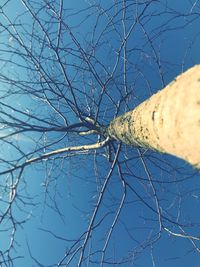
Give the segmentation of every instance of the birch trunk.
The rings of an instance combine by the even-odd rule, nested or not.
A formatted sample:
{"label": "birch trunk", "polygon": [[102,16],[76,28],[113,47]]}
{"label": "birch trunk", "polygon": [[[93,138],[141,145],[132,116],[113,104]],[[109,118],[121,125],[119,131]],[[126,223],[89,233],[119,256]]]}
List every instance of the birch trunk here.
{"label": "birch trunk", "polygon": [[108,132],[110,137],[128,144],[149,148],[162,152],[171,154],[181,158],[198,168],[200,168],[200,65],[196,65],[179,76],[172,82],[162,90],[152,96],[133,110],[118,117],[111,122],[108,128]]}

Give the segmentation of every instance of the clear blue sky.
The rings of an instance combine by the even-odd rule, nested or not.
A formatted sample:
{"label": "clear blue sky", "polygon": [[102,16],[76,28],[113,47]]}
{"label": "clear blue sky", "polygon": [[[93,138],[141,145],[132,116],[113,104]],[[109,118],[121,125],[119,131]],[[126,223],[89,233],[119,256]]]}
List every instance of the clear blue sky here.
{"label": "clear blue sky", "polygon": [[[90,43],[96,44],[95,51],[90,58],[93,74],[83,61],[69,34],[63,38],[61,58],[66,58],[66,69],[74,87],[79,106],[87,113],[91,115],[97,114],[97,105],[101,89],[98,79],[103,81],[113,72],[112,78],[106,85],[106,92],[103,96],[98,115],[98,121],[106,126],[114,118],[116,105],[128,90],[130,97],[120,105],[119,114],[133,108],[174,79],[181,72],[200,62],[200,22],[199,18],[200,6],[199,1],[176,1],[166,0],[153,2],[144,8],[144,1],[120,1],[115,7],[112,0],[93,1],[76,0],[72,1],[64,1],[64,8],[68,9],[62,18],[71,29],[81,46],[89,53],[91,48]],[[163,230],[158,236],[159,226],[155,200],[151,185],[147,182],[149,174],[155,182],[154,184],[164,217],[171,220],[164,220],[164,226],[174,232],[199,237],[200,222],[199,207],[200,191],[199,174],[181,160],[168,155],[161,155],[155,152],[137,149],[123,146],[118,160],[119,160],[123,177],[130,185],[127,189],[125,201],[117,222],[114,226],[105,255],[104,267],[112,266],[171,267],[199,267],[200,255],[195,247],[199,246],[199,241],[173,236]],[[11,257],[24,256],[14,261],[14,267],[45,266],[56,266],[70,249],[74,252],[84,241],[75,242],[86,232],[97,202],[99,191],[109,172],[111,165],[105,156],[106,152],[77,155],[33,164],[25,169],[18,188],[18,198],[12,207],[13,218],[20,221],[30,217],[28,221],[17,228],[14,247],[11,253]],[[25,80],[23,84],[30,82],[30,87],[36,91],[44,88],[32,81],[40,81],[37,75],[25,71],[23,66],[26,62],[16,54],[11,58],[12,46],[18,47],[14,39],[1,26],[0,57],[1,61],[0,88],[1,102],[8,104],[17,109],[38,116],[42,119],[55,121],[60,125],[64,122],[57,113],[38,97],[40,93],[27,97],[17,92],[18,88],[10,82],[6,83],[5,74],[11,79]],[[123,197],[124,189],[117,165],[113,172],[94,223],[100,226],[95,227],[88,242],[85,254],[86,259],[82,266],[99,266],[103,248]],[[42,45],[47,43],[38,26],[33,24],[33,20],[20,0],[2,1],[3,11],[10,20],[16,23],[16,28],[23,39],[24,44],[28,46],[31,34],[26,40],[26,31],[30,32],[34,26],[33,36],[41,37],[32,43],[33,54],[42,54],[41,63],[57,82],[64,93],[65,89],[64,80],[50,48]],[[46,150],[39,151],[37,155],[62,147],[94,142],[96,138],[88,137],[80,139],[73,135],[68,137],[56,132],[44,133],[27,132],[8,138],[8,142],[1,140],[1,162],[0,171],[5,169],[4,159],[15,159],[20,156],[19,147],[25,154],[45,144],[62,137],[63,139]],[[9,244],[13,229],[10,218],[0,225],[0,251],[5,252]],[[52,102],[71,123],[78,122],[63,100],[48,92],[49,99],[53,96]],[[8,198],[5,184],[11,182],[10,177],[1,174],[1,196],[0,209],[2,215]],[[0,104],[0,119],[10,120],[3,112],[26,121],[27,117]],[[46,11],[43,16],[38,8],[42,23],[46,28],[45,19],[49,19],[51,13],[48,9],[47,1],[41,1]],[[125,50],[120,47],[125,28],[127,32],[131,29],[126,46],[127,57],[125,62]],[[66,266],[69,256],[65,259],[62,266],[77,267],[79,252]],[[51,33],[52,42],[56,44],[57,25],[46,29]],[[0,136],[10,133],[17,128],[1,128]],[[2,98],[11,89],[15,91],[14,95]],[[8,26],[8,22],[2,15],[0,23]],[[65,96],[73,101],[73,96],[66,90]],[[141,152],[148,171],[144,167],[140,154]],[[135,22],[136,14],[142,14],[139,20]],[[38,7],[36,2],[27,1],[31,5]],[[126,64],[126,75],[122,75]],[[96,4],[96,8],[91,8],[91,4]],[[126,12],[121,8],[126,4]],[[30,254],[39,262],[32,260]],[[114,260],[120,264],[111,264]],[[117,62],[117,51],[120,58]],[[124,27],[123,16],[126,18]],[[16,178],[19,172],[14,172]],[[45,62],[45,55],[49,57]],[[12,65],[13,61],[19,63]],[[73,64],[80,67],[76,69]],[[2,263],[3,267],[8,265]],[[33,118],[29,121],[34,122]]]}

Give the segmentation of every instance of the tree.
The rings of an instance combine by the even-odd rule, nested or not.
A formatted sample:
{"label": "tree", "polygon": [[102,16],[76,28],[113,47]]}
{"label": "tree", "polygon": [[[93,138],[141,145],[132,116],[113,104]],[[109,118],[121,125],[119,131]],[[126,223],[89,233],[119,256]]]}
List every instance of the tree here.
{"label": "tree", "polygon": [[184,159],[200,169],[200,143],[199,141],[200,131],[200,66],[199,65],[192,68],[177,78],[164,89],[153,96],[144,102],[138,107],[133,110],[128,112],[112,121],[109,127],[108,132],[110,136],[125,143],[157,150],[161,152],[170,153]]}
{"label": "tree", "polygon": [[60,0],[22,1],[4,0],[1,4],[0,31],[1,35],[0,48],[0,107],[1,137],[0,174],[1,178],[0,231],[0,258],[1,266],[137,266],[185,266],[198,264],[199,250],[199,172],[183,161],[141,146],[128,146],[110,137],[110,128],[115,118],[132,110],[158,90],[163,88],[179,74],[199,62],[199,2],[183,1],[180,7],[170,1],[135,1],[131,0],[113,1],[66,1]]}

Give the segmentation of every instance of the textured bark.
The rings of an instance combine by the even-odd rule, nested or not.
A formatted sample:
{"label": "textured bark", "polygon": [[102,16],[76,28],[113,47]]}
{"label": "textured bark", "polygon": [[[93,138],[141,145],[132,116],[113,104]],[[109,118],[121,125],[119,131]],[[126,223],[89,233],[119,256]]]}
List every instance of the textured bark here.
{"label": "textured bark", "polygon": [[172,82],[162,90],[152,96],[133,110],[122,115],[113,120],[110,124],[108,130],[109,135],[113,138],[128,144],[154,149],[161,152],[172,154],[185,160],[200,169],[200,65],[197,65],[187,71],[179,76]]}

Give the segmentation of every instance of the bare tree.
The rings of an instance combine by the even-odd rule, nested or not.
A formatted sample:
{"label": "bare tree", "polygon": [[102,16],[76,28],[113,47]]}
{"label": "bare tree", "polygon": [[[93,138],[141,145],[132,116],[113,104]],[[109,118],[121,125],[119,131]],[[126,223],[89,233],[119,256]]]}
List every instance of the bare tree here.
{"label": "bare tree", "polygon": [[137,145],[129,147],[112,138],[108,130],[114,118],[131,110],[158,90],[165,87],[171,80],[189,67],[199,62],[200,57],[196,53],[199,42],[199,1],[185,1],[181,6],[168,0],[164,1],[151,0],[143,1],[126,0],[118,1],[86,1],[80,0],[70,4],[66,1],[4,0],[1,5],[0,32],[1,36],[0,47],[0,122],[1,149],[0,162],[1,187],[0,222],[0,266],[161,266],[173,259],[177,267],[188,261],[197,267],[199,254],[199,173],[183,161]]}

